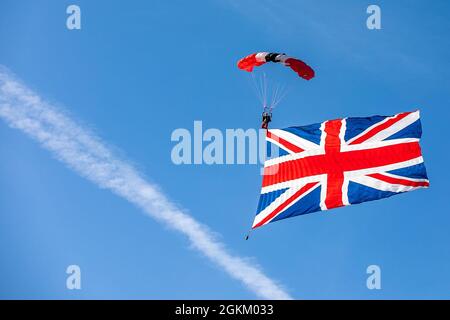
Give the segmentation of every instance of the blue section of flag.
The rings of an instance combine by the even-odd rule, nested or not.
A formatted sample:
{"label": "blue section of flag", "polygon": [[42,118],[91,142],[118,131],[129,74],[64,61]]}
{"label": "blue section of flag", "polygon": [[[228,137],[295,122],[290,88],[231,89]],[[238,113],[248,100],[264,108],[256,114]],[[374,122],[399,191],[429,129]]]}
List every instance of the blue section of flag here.
{"label": "blue section of flag", "polygon": [[405,139],[403,138],[415,138],[420,139],[422,134],[422,131],[420,119],[419,119],[412,124],[383,140]]}
{"label": "blue section of flag", "polygon": [[287,151],[268,141],[266,144],[266,160],[273,158],[275,158],[289,154]]}
{"label": "blue section of flag", "polygon": [[383,191],[368,187],[354,182],[350,182],[348,188],[348,199],[350,204],[356,204],[368,201],[378,200],[379,199],[389,197],[396,194],[395,192]]}
{"label": "blue section of flag", "polygon": [[271,203],[285,192],[289,188],[283,188],[285,189],[280,189],[272,192],[266,193],[261,195],[258,206],[257,212],[259,212],[265,209]]}
{"label": "blue section of flag", "polygon": [[388,173],[404,177],[407,177],[415,179],[428,179],[426,169],[424,163],[420,163],[420,164],[407,167],[399,169],[388,171]]}
{"label": "blue section of flag", "polygon": [[290,127],[282,130],[287,131],[293,134],[310,141],[317,144],[320,144],[321,135],[321,131],[320,129],[321,125],[322,124],[318,123],[317,124],[307,125],[308,126]]}
{"label": "blue section of flag", "polygon": [[315,188],[315,189],[298,201],[296,202],[290,207],[274,218],[272,222],[296,216],[310,213],[320,211],[320,205],[319,207],[320,200],[321,186]]}
{"label": "blue section of flag", "polygon": [[370,127],[382,121],[387,117],[385,116],[374,116],[370,117],[354,117],[346,118],[346,125],[347,129],[344,137],[345,141],[347,141],[355,137],[363,132]]}

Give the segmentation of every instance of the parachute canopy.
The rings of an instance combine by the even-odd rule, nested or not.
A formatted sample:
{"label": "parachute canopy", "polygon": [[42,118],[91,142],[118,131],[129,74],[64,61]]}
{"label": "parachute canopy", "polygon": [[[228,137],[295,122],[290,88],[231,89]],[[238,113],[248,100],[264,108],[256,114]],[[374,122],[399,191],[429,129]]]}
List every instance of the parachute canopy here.
{"label": "parachute canopy", "polygon": [[306,80],[312,79],[315,75],[314,70],[304,62],[298,59],[290,57],[285,54],[277,53],[260,52],[251,54],[243,58],[239,61],[237,65],[239,69],[247,71],[252,72],[254,68],[262,65],[268,62],[280,63],[280,62],[289,67],[294,71],[301,77]]}

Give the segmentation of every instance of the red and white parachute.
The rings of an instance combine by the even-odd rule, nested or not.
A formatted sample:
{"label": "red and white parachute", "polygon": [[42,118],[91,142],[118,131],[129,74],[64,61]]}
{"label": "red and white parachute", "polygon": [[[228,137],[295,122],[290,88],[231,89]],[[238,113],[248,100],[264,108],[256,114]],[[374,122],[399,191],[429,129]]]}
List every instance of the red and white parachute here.
{"label": "red and white parachute", "polygon": [[314,78],[315,74],[314,70],[308,65],[304,62],[298,59],[290,57],[285,54],[279,53],[260,52],[251,54],[243,58],[239,61],[237,65],[239,69],[247,71],[252,72],[254,68],[262,65],[268,62],[281,63],[289,67],[299,75],[302,79],[309,80]]}

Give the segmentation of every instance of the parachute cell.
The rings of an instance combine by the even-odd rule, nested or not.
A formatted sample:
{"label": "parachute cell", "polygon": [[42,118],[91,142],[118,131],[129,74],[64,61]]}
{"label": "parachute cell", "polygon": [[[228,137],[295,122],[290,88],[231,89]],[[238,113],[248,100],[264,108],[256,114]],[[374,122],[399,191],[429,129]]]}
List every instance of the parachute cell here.
{"label": "parachute cell", "polygon": [[314,70],[304,62],[298,59],[290,57],[285,54],[277,53],[260,52],[251,54],[243,58],[239,61],[237,65],[239,69],[247,71],[252,72],[254,68],[262,65],[268,62],[281,63],[289,67],[294,71],[301,77],[306,80],[312,79],[315,75]]}

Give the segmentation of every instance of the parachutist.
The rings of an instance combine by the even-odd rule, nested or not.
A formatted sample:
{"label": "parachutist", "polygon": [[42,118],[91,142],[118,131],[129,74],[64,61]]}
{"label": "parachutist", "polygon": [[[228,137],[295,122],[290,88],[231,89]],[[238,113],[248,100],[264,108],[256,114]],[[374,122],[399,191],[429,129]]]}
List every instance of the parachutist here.
{"label": "parachutist", "polygon": [[262,123],[261,128],[264,129],[268,129],[268,126],[272,119],[272,113],[267,111],[264,111],[262,115]]}

